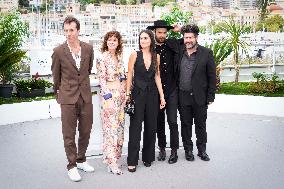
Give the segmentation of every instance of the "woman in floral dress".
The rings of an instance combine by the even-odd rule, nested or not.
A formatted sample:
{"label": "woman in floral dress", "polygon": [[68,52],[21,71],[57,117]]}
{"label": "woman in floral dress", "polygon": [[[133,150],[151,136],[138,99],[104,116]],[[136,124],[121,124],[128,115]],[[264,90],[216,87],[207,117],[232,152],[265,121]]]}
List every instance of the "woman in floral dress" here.
{"label": "woman in floral dress", "polygon": [[122,61],[122,41],[120,33],[116,31],[109,31],[104,37],[103,44],[101,50],[102,54],[102,58],[98,61],[98,65],[99,81],[101,88],[100,92],[101,106],[101,114],[103,133],[103,162],[108,165],[108,171],[118,175],[123,174],[117,162],[120,157],[121,157],[123,141],[124,141],[124,114],[125,92],[125,72]]}

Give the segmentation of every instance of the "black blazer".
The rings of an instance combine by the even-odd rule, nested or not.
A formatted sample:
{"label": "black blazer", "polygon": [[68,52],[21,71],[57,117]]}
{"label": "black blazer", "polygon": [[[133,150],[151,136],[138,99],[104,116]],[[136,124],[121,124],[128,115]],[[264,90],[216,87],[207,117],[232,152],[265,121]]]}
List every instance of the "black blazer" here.
{"label": "black blazer", "polygon": [[[214,61],[213,53],[212,50],[207,48],[200,45],[198,45],[195,64],[193,65],[192,76],[192,81],[193,95],[195,100],[198,105],[205,105],[209,103],[209,102],[213,102],[215,98],[216,84],[216,67]],[[177,71],[178,75],[180,72],[180,68],[181,62],[185,48],[183,41],[184,40],[180,40],[179,43],[178,57],[175,57],[177,62],[178,62],[177,67]],[[181,105],[183,102],[183,98],[185,97],[180,96],[180,101]]]}

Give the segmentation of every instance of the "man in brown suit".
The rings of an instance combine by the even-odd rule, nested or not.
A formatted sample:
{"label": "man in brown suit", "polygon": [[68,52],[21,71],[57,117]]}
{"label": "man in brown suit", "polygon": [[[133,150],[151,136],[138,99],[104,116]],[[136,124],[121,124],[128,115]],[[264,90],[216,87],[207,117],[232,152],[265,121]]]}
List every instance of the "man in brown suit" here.
{"label": "man in brown suit", "polygon": [[[64,31],[67,41],[61,45],[55,48],[52,57],[52,65],[51,67],[54,84],[54,90],[57,102],[61,105],[61,112],[62,130],[66,155],[69,162],[67,166],[69,178],[73,181],[80,181],[81,179],[78,169],[88,172],[93,172],[94,168],[87,163],[85,154],[88,146],[93,120],[93,111],[92,98],[89,75],[91,72],[93,64],[93,47],[86,43],[79,41],[80,23],[75,17],[67,17],[64,22]],[[78,151],[76,146],[75,139],[77,122],[78,120],[78,129],[79,133],[78,146]]]}

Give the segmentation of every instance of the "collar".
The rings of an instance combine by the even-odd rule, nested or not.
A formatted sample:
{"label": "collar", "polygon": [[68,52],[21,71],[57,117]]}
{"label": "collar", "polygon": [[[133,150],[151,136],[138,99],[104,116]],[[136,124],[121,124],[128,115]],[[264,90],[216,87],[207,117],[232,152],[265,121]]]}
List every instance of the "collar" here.
{"label": "collar", "polygon": [[81,43],[79,40],[79,44],[80,50],[79,48],[79,53],[76,55],[73,53],[71,48],[67,40],[66,42],[71,54],[75,56],[77,56],[81,57]]}

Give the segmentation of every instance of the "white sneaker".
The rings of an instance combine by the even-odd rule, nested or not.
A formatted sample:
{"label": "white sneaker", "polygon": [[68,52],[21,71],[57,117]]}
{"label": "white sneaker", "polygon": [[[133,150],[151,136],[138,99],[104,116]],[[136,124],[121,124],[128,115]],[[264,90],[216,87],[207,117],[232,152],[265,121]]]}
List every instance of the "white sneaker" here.
{"label": "white sneaker", "polygon": [[81,180],[81,177],[78,171],[77,167],[75,167],[69,170],[68,171],[68,175],[70,179],[71,180],[75,182],[77,182]]}
{"label": "white sneaker", "polygon": [[77,163],[77,168],[82,170],[86,172],[94,172],[94,168],[91,166],[85,161],[86,162],[81,163]]}

